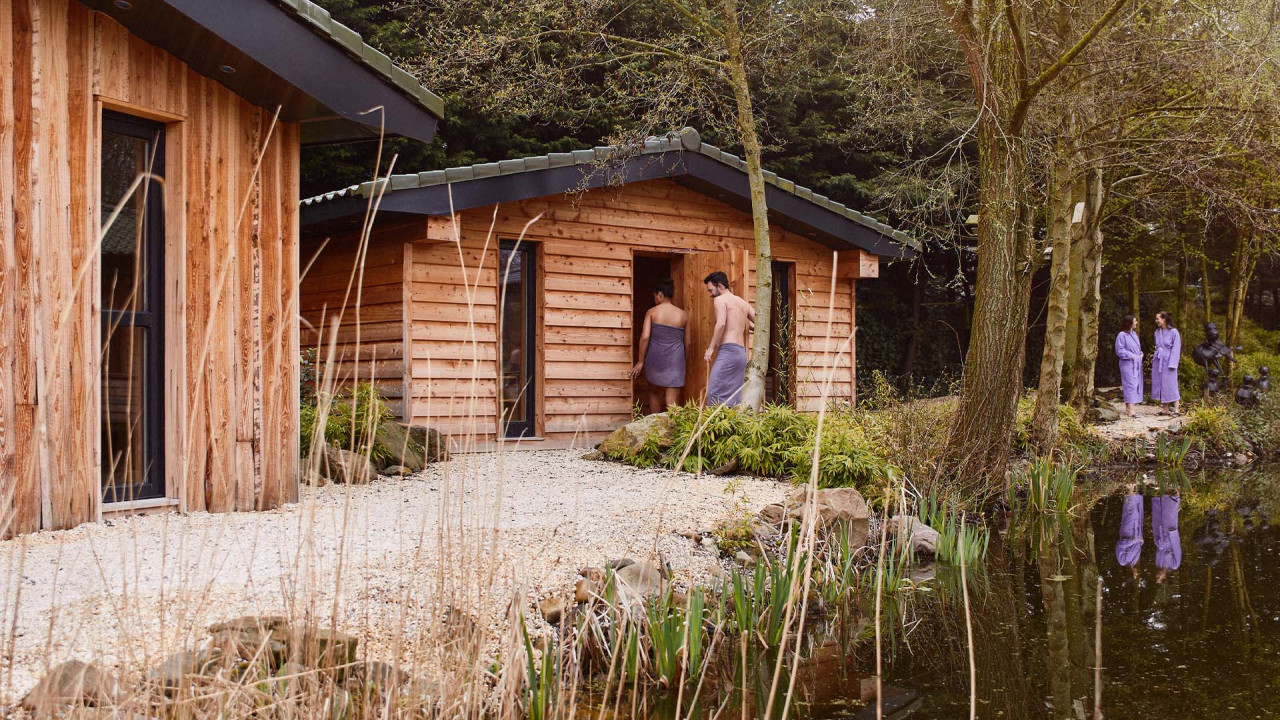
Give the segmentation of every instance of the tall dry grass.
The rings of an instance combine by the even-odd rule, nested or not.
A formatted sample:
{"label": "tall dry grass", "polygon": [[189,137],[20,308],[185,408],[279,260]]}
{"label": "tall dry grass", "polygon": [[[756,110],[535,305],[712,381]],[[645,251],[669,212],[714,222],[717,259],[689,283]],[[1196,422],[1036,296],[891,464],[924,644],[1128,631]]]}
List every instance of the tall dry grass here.
{"label": "tall dry grass", "polygon": [[[534,718],[644,716],[675,701],[673,717],[727,713],[785,720],[793,713],[798,670],[810,652],[806,630],[814,618],[814,578],[838,576],[829,546],[811,521],[802,523],[793,551],[779,560],[772,615],[779,641],[774,653],[760,653],[755,638],[731,623],[726,612],[707,624],[700,610],[678,639],[678,678],[656,683],[652,669],[629,672],[626,653],[612,652],[603,673],[591,664],[591,624],[610,617],[614,636],[626,638],[629,622],[641,647],[655,646],[655,624],[643,613],[587,610],[574,616],[581,625],[551,629],[538,625],[532,598],[535,583],[502,547],[507,457],[520,446],[497,438],[488,464],[472,453],[488,434],[476,421],[480,382],[502,379],[481,377],[483,325],[475,320],[482,268],[468,266],[457,213],[450,222],[466,294],[472,367],[469,393],[444,400],[472,408],[470,430],[450,437],[457,457],[437,470],[438,486],[409,481],[304,491],[297,507],[282,512],[117,519],[113,528],[99,526],[24,537],[0,544],[5,563],[0,605],[5,617],[2,702],[13,705],[38,676],[70,657],[90,660],[120,678],[123,692],[106,716],[193,718]],[[355,362],[352,376],[338,373],[338,330],[354,319],[357,359],[361,357],[360,323],[367,249],[395,158],[369,197],[343,301],[323,314],[313,346],[323,370],[316,379],[318,426],[323,427],[339,389],[354,380],[374,380],[377,361]],[[178,652],[209,646],[208,623],[242,615],[280,615],[292,629],[288,663],[213,660],[209,672],[191,672],[167,690],[150,681],[152,671]],[[361,640],[357,659],[317,667],[306,662],[317,638],[330,629],[350,633]],[[849,342],[829,352],[818,423],[823,426],[834,371]],[[806,488],[807,518],[815,517],[818,460],[823,450],[819,431]],[[233,259],[228,256],[214,274],[214,308],[225,296]],[[660,490],[659,508],[678,500],[682,476],[672,470]],[[320,472],[318,432],[304,454],[303,478]],[[97,250],[75,281],[93,284],[90,269],[126,197],[99,234]],[[210,318],[194,355],[203,368],[213,342],[214,318]],[[369,661],[385,662],[405,677],[371,682]],[[652,537],[633,538],[635,552],[656,559],[660,530]],[[693,643],[705,633],[707,662],[689,663]],[[497,253],[496,210],[481,257]],[[836,281],[833,272],[826,346],[830,347]],[[299,317],[299,287],[288,298],[289,317]],[[197,399],[211,378],[195,372]],[[251,196],[246,192],[235,223],[243,223]],[[729,600],[714,589],[711,602],[727,610]],[[277,125],[274,118],[262,144],[264,153]],[[192,411],[186,437],[198,431]],[[83,707],[72,714],[104,716]],[[703,427],[720,411],[709,407]]]}

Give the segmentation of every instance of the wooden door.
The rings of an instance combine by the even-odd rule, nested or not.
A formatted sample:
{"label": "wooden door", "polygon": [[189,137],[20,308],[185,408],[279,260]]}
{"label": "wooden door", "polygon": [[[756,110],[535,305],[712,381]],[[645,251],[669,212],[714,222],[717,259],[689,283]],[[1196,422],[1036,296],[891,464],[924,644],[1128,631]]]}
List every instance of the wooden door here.
{"label": "wooden door", "polygon": [[747,261],[748,255],[744,248],[727,247],[716,251],[694,253],[686,256],[681,290],[687,300],[684,306],[689,317],[690,341],[686,349],[686,375],[685,396],[686,400],[704,401],[709,369],[703,357],[714,332],[715,315],[712,300],[708,294],[703,279],[715,270],[723,271],[729,276],[732,291],[751,302]]}

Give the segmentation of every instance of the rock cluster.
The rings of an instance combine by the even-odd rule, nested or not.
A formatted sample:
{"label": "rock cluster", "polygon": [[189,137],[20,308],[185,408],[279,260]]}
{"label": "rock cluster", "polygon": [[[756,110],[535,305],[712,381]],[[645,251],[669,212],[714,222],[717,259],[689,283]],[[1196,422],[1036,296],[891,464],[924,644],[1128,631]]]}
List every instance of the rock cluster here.
{"label": "rock cluster", "polygon": [[674,446],[675,425],[666,413],[657,413],[639,419],[620,427],[605,438],[599,445],[599,452],[608,458],[622,459],[632,456],[638,452],[652,439],[659,449],[665,450]]}
{"label": "rock cluster", "polygon": [[379,468],[365,455],[325,444],[319,450],[314,472],[308,480],[311,484],[320,485],[330,482],[349,484],[367,484],[379,475],[406,476],[421,471],[430,463],[448,460],[450,456],[445,438],[436,430],[417,425],[405,426],[391,420],[385,420],[378,427],[373,439],[374,446],[383,450],[382,454],[391,457]]}
{"label": "rock cluster", "polygon": [[198,646],[173,653],[148,672],[136,685],[127,689],[118,678],[92,664],[74,659],[52,668],[21,701],[22,707],[34,717],[57,717],[74,707],[127,708],[130,702],[153,706],[157,702],[188,703],[223,683],[246,684],[277,699],[313,690],[322,682],[332,683],[348,702],[380,703],[392,694],[417,693],[428,699],[435,693],[427,684],[414,683],[409,674],[390,664],[358,660],[358,638],[335,630],[293,626],[282,616],[246,616],[208,626],[209,638]]}

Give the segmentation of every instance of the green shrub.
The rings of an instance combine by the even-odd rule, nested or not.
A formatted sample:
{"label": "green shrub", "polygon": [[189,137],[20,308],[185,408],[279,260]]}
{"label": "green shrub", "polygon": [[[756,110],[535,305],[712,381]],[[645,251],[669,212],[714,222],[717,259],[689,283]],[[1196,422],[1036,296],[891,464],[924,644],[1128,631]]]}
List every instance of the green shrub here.
{"label": "green shrub", "polygon": [[1182,428],[1183,433],[1218,450],[1237,448],[1241,442],[1240,427],[1229,406],[1217,402],[1194,406],[1187,412]]}
{"label": "green shrub", "polygon": [[324,417],[324,441],[333,446],[367,455],[376,463],[389,461],[393,456],[393,451],[373,441],[379,424],[395,417],[373,383],[361,382],[353,389],[346,389],[329,399],[327,414],[323,412],[326,398],[322,392],[300,405],[300,447],[304,456],[309,452],[314,439],[317,423]]}
{"label": "green shrub", "polygon": [[[817,415],[798,412],[786,406],[767,405],[758,412],[726,407],[714,410],[689,404],[667,411],[673,423],[673,447],[664,451],[658,447],[657,437],[650,437],[636,453],[611,457],[641,467],[675,467],[684,458],[680,468],[689,472],[703,472],[723,467],[736,460],[739,472],[768,477],[792,477],[803,481],[809,478],[817,426]],[[820,487],[854,487],[866,489],[881,485],[897,471],[859,424],[859,416],[850,411],[828,412],[824,424],[818,471]]]}

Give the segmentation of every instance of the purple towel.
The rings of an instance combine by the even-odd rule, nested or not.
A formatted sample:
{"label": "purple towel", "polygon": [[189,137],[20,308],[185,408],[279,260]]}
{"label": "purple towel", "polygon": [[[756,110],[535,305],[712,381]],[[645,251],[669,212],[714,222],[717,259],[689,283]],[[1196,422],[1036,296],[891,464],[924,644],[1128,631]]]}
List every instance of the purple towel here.
{"label": "purple towel", "polygon": [[1136,565],[1139,559],[1143,541],[1144,508],[1142,495],[1136,493],[1125,496],[1120,525],[1120,531],[1115,550],[1118,563],[1124,567],[1132,567]]}
{"label": "purple towel", "polygon": [[742,402],[741,393],[744,383],[747,364],[747,354],[744,346],[739,344],[725,343],[718,348],[708,381],[708,386],[706,402],[708,406],[719,404],[738,405]]}
{"label": "purple towel", "polygon": [[645,357],[645,377],[649,384],[655,387],[672,388],[684,387],[686,366],[684,341],[685,329],[651,322],[648,348]]}

